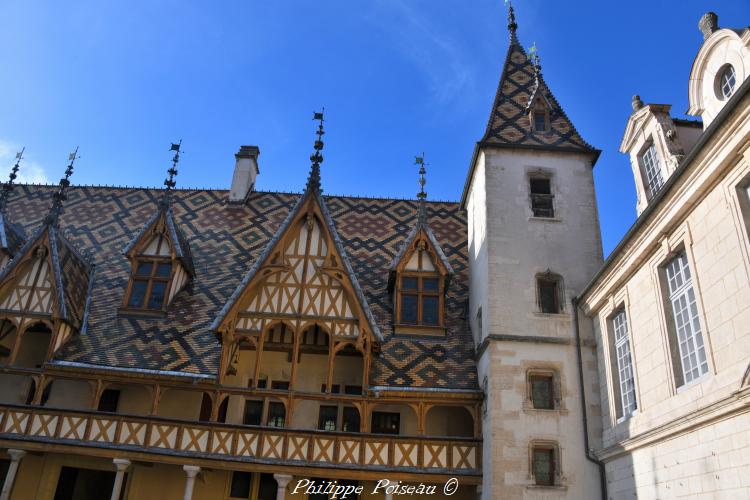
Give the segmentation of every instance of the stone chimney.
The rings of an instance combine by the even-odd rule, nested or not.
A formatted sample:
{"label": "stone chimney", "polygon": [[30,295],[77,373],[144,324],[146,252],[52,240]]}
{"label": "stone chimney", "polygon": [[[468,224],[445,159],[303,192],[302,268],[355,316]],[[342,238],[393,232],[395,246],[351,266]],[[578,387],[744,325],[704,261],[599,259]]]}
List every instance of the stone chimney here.
{"label": "stone chimney", "polygon": [[234,203],[242,203],[245,199],[249,192],[253,190],[256,178],[259,173],[257,160],[260,152],[258,146],[241,146],[239,151],[235,155],[236,160],[229,197],[229,202]]}

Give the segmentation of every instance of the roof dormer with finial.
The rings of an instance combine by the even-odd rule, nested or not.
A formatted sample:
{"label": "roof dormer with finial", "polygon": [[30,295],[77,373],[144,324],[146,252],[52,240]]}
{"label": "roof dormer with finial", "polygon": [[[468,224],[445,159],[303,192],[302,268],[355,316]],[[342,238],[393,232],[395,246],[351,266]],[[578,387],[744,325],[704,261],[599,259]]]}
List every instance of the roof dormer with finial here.
{"label": "roof dormer with finial", "polygon": [[218,377],[220,381],[235,372],[234,364],[240,344],[247,343],[258,346],[268,329],[282,321],[292,332],[300,333],[314,325],[325,332],[334,353],[348,345],[358,350],[368,359],[373,347],[384,340],[373,314],[352,267],[322,193],[321,171],[324,129],[324,112],[315,112],[313,117],[318,123],[309,172],[304,191],[258,257],[254,261],[237,287],[214,319],[211,328],[222,340],[222,353]]}
{"label": "roof dormer with finial", "polygon": [[688,95],[689,99],[688,114],[702,119],[704,129],[709,126],[718,113],[737,92],[750,75],[750,27],[736,28],[720,28],[717,15],[711,11],[701,17],[698,26],[703,36],[703,42],[693,63],[690,74]]}
{"label": "roof dormer with finial", "polygon": [[94,269],[92,264],[65,236],[61,227],[61,219],[78,149],[69,155],[69,163],[52,198],[50,209],[39,228],[24,244],[0,274],[0,308],[3,312],[3,318],[14,324],[22,335],[26,328],[41,322],[53,333],[46,351],[45,360],[50,360],[73,333],[86,331],[87,313]]}
{"label": "roof dormer with finial", "polygon": [[164,181],[165,188],[161,194],[156,211],[123,250],[123,254],[130,260],[132,269],[130,281],[124,297],[123,311],[149,315],[163,315],[178,293],[195,277],[195,273],[190,246],[174,216],[172,205],[173,190],[176,185],[175,177],[178,173],[177,167],[180,159],[181,142],[171,144],[170,151],[174,151],[171,165],[167,172],[167,177]]}

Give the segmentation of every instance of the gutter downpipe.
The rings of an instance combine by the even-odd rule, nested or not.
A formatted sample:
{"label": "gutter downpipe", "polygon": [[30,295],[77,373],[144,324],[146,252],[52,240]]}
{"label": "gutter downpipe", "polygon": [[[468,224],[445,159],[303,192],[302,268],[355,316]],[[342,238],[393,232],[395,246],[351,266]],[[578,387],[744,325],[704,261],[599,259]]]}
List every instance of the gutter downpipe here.
{"label": "gutter downpipe", "polygon": [[586,459],[597,465],[599,471],[602,500],[608,500],[605,463],[593,456],[590,450],[588,430],[587,405],[586,402],[581,345],[578,312],[578,306],[579,298],[575,296],[572,300],[575,340],[577,358],[579,381],[581,396],[582,416],[585,452]]}

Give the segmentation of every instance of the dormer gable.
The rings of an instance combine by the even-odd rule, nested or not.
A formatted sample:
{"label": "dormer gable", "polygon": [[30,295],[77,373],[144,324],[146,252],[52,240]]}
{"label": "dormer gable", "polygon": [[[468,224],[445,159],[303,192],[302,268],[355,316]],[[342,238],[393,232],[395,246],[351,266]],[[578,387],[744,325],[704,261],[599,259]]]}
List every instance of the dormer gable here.
{"label": "dormer gable", "polygon": [[152,314],[164,313],[175,297],[194,277],[194,269],[189,244],[175,222],[171,207],[161,206],[157,212],[151,217],[126,247],[123,252],[131,264],[130,278],[123,301],[123,311]]}
{"label": "dormer gable", "polygon": [[56,226],[44,225],[18,252],[17,256],[0,272],[0,321],[13,332],[8,341],[3,343],[9,354],[8,363],[14,364],[19,356],[19,350],[27,331],[47,331],[43,346],[31,346],[33,352],[44,353],[43,361],[48,361],[73,333],[85,329],[88,301],[93,273],[93,267],[64,236]]}
{"label": "dormer gable", "polygon": [[420,217],[392,262],[389,271],[388,286],[393,298],[394,329],[396,333],[408,333],[435,335],[443,335],[445,331],[445,295],[454,272],[448,260],[428,224]]}
{"label": "dormer gable", "polygon": [[628,120],[619,150],[629,155],[636,186],[637,198],[637,214],[641,213],[652,199],[657,195],[666,181],[670,177],[691,147],[695,144],[700,133],[700,123],[674,119],[670,115],[671,106],[667,104],[644,104],[638,95],[633,97],[633,112]]}

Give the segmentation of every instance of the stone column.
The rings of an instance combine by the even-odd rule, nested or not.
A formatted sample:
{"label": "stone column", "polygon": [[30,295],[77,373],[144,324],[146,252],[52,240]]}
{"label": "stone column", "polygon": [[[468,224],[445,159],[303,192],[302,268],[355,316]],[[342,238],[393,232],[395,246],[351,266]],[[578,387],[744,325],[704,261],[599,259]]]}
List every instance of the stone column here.
{"label": "stone column", "polygon": [[276,500],[285,500],[286,488],[288,483],[292,480],[293,476],[286,474],[274,474],[273,476],[277,483],[277,488],[278,486]]}
{"label": "stone column", "polygon": [[0,493],[0,500],[7,500],[10,498],[10,494],[13,487],[20,461],[26,454],[26,451],[17,449],[9,449],[8,454],[11,458],[11,462],[9,466],[4,484]]}
{"label": "stone column", "polygon": [[201,470],[199,466],[184,465],[183,468],[186,474],[186,480],[184,493],[183,500],[192,500],[195,478]]}
{"label": "stone column", "polygon": [[123,485],[124,477],[125,473],[131,464],[130,460],[118,458],[114,458],[113,462],[116,468],[116,474],[114,483],[112,491],[111,500],[119,500],[121,493]]}

